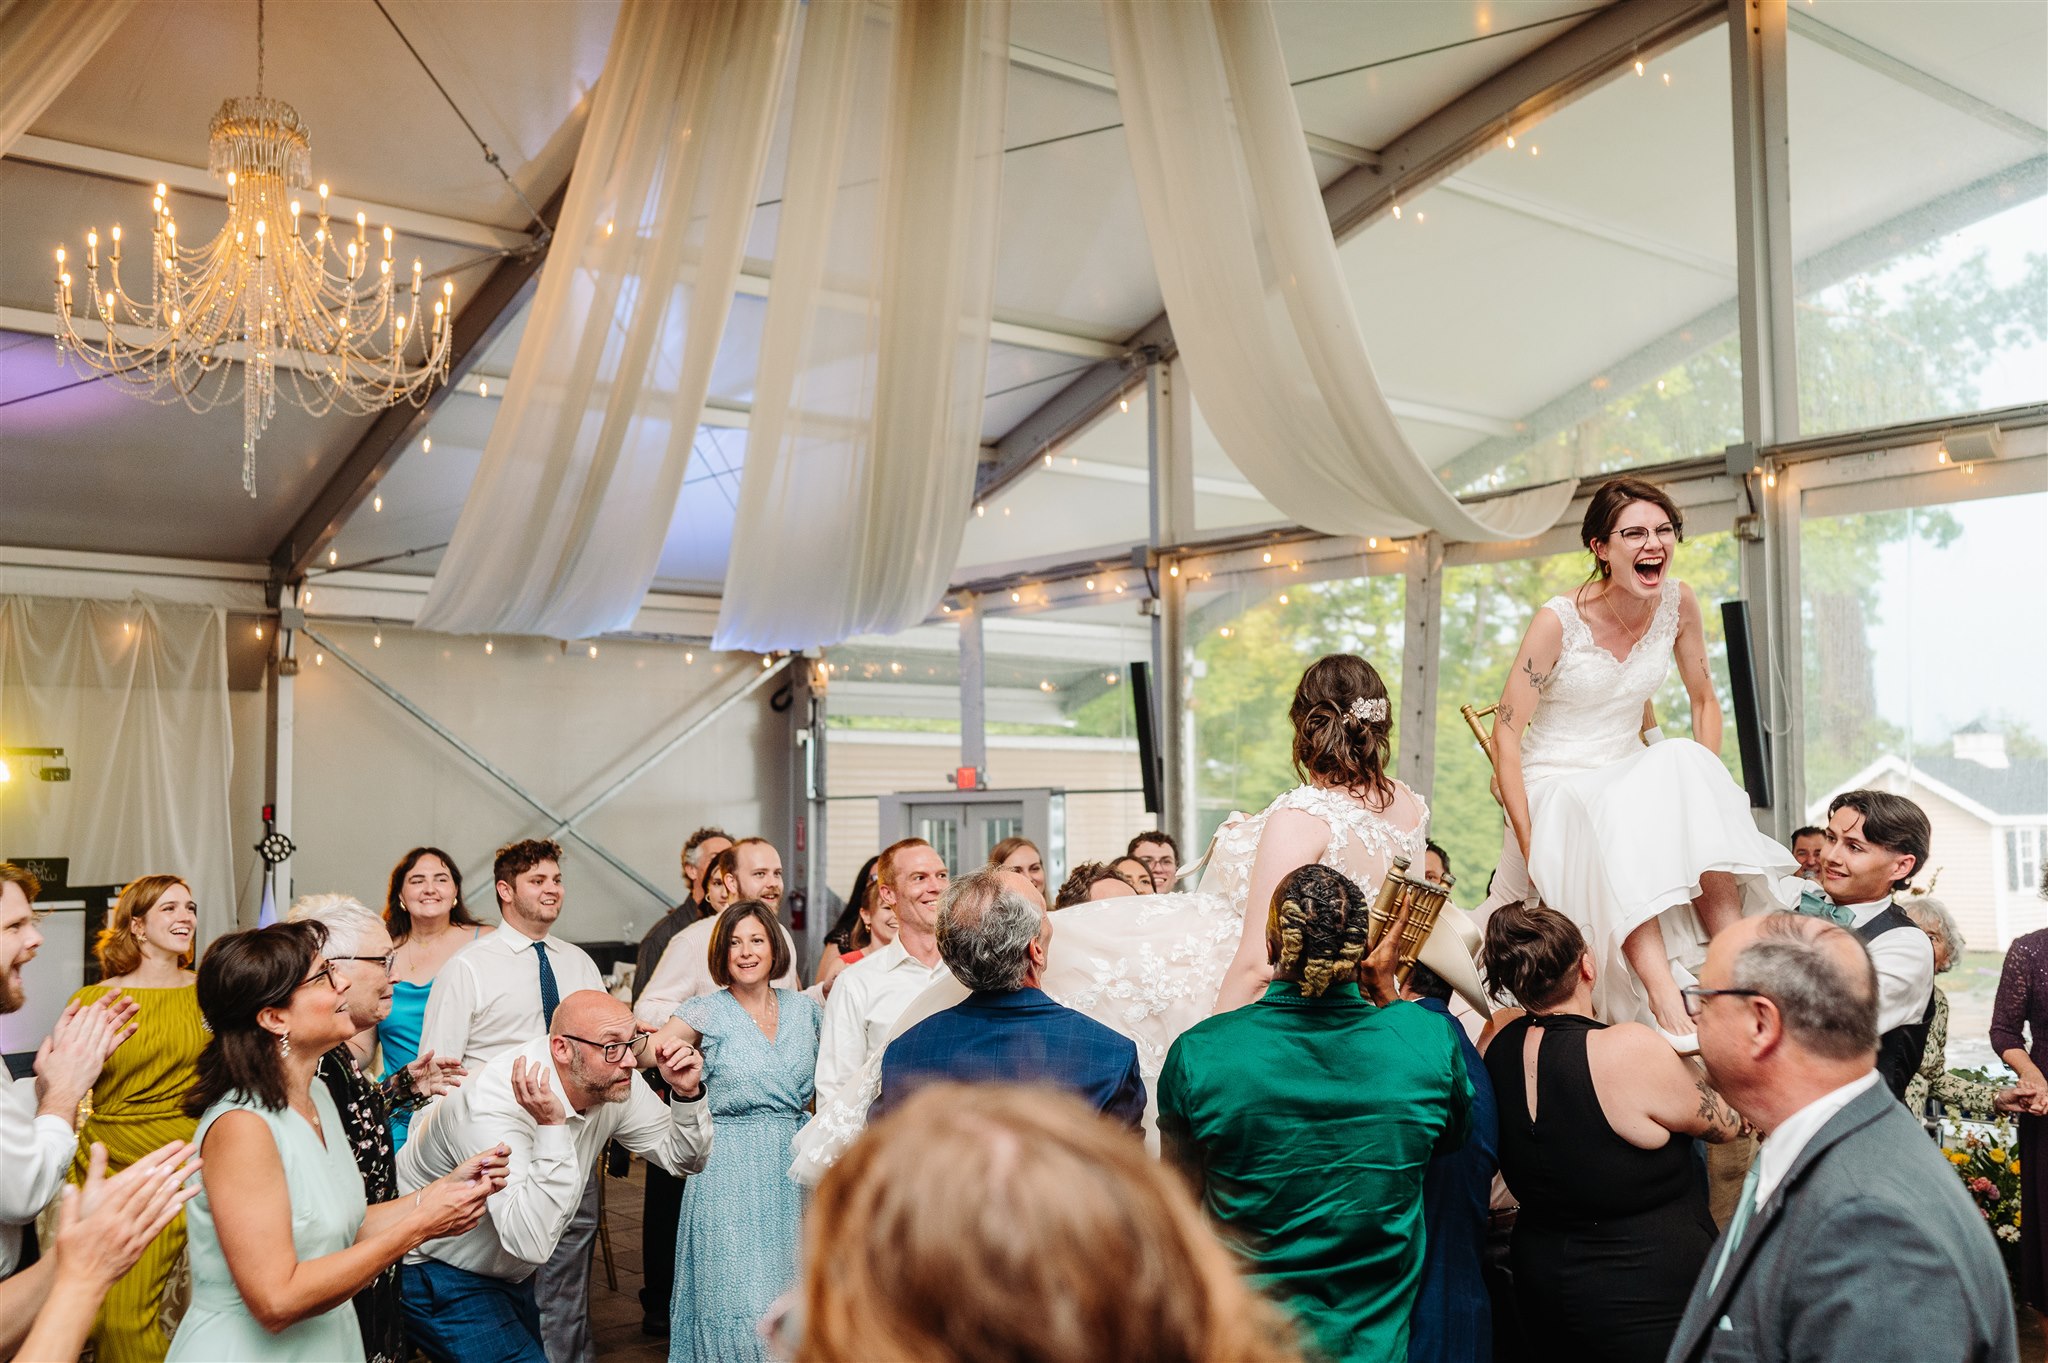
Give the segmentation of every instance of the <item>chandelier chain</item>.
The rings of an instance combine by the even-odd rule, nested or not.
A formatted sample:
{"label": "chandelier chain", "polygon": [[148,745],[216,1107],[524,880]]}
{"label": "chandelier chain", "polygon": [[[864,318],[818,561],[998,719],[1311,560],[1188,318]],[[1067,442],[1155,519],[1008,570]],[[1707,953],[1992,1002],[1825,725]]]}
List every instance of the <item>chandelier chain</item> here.
{"label": "chandelier chain", "polygon": [[484,159],[498,174],[528,213],[535,227],[534,240],[526,250],[530,252],[546,247],[552,236],[552,230],[532,203],[503,166],[499,157],[460,108],[451,94],[392,15],[383,0],[372,0],[390,27],[482,151]]}

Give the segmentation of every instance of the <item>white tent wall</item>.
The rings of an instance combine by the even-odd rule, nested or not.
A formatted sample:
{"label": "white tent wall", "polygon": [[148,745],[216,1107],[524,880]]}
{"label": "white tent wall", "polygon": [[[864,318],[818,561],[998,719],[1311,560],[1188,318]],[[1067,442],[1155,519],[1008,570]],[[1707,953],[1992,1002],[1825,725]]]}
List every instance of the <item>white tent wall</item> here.
{"label": "white tent wall", "polygon": [[[595,659],[586,645],[527,638],[484,639],[316,620],[315,629],[561,815],[577,809],[673,735],[708,694],[754,660],[666,643],[600,641]],[[295,892],[342,891],[381,906],[389,868],[412,845],[441,845],[459,862],[468,901],[485,917],[496,917],[489,873],[494,849],[517,838],[548,836],[555,825],[311,640],[300,638],[295,693],[293,875]],[[742,700],[579,824],[578,828],[676,900],[683,895],[678,856],[685,836],[702,823],[773,837],[789,822],[787,777],[777,742],[784,720],[770,710],[774,682]],[[666,906],[587,847],[564,834],[565,905],[559,932],[570,940],[607,941],[640,936]]]}

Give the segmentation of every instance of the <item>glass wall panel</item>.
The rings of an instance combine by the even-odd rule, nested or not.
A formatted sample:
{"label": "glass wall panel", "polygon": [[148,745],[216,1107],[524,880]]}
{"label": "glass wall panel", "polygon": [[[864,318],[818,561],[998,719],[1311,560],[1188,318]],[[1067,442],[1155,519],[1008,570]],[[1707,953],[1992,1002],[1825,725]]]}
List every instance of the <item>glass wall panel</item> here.
{"label": "glass wall panel", "polygon": [[[983,622],[988,788],[996,789],[1048,787],[1066,792],[1064,848],[1043,848],[1049,877],[1062,876],[1073,861],[1121,854],[1130,836],[1157,823],[1145,812],[1127,665],[1151,657],[1150,622],[1138,613],[1138,592],[1116,593],[1110,575],[1099,580],[1108,604],[988,618]],[[883,845],[876,795],[948,789],[961,762],[958,630],[951,625],[923,627],[889,639],[862,639],[827,651],[831,675],[827,787],[832,822],[827,844],[829,883],[844,894],[861,863]],[[985,848],[962,849],[963,864],[978,860]]]}
{"label": "glass wall panel", "polygon": [[1823,7],[1792,6],[1788,56],[1792,224],[1801,434],[1812,435],[2029,402],[2048,397],[2048,132],[2042,131],[2048,107],[2048,5],[1988,3],[1899,3],[1895,0],[1833,0]]}
{"label": "glass wall panel", "polygon": [[1518,127],[1478,160],[1380,219],[1340,248],[1376,372],[1410,440],[1455,491],[1476,491],[1648,466],[1707,453],[1740,439],[1741,364],[1736,339],[1736,268],[1728,42],[1717,25],[1665,53],[1651,55],[1537,125]]}
{"label": "glass wall panel", "polygon": [[1197,828],[1202,845],[1232,811],[1256,812],[1298,782],[1291,765],[1292,730],[1287,715],[1302,670],[1323,655],[1339,652],[1359,653],[1380,671],[1399,715],[1406,578],[1398,574],[1293,585],[1191,594],[1190,631],[1195,643],[1191,709],[1195,728]]}
{"label": "glass wall panel", "polygon": [[[1449,854],[1456,878],[1453,899],[1468,909],[1484,898],[1502,846],[1502,815],[1489,790],[1491,768],[1471,738],[1459,710],[1464,703],[1480,709],[1497,701],[1535,608],[1555,595],[1568,594],[1587,580],[1588,555],[1576,551],[1555,556],[1449,568],[1444,576],[1435,787],[1432,793],[1432,836]],[[1738,555],[1731,535],[1719,533],[1689,538],[1678,550],[1677,572],[1701,603],[1711,666],[1724,717],[1721,759],[1739,782],[1739,763],[1719,605],[1739,595]],[[1674,665],[1654,701],[1658,722],[1668,740],[1692,736],[1689,703]]]}
{"label": "glass wall panel", "polygon": [[1986,1032],[1999,963],[2012,937],[2048,925],[2048,904],[2040,896],[2040,851],[2048,826],[2048,620],[2041,607],[2041,584],[2048,581],[2048,493],[1931,507],[1818,517],[1803,524],[1800,549],[1805,634],[1804,743],[1809,821],[1822,823],[1830,797],[1846,788],[1875,787],[1906,794],[1926,810],[1933,828],[1929,865],[1915,884],[1929,885],[1954,913],[1971,950],[1941,983],[1951,1002],[1950,1064],[1977,1065],[1991,1060]]}

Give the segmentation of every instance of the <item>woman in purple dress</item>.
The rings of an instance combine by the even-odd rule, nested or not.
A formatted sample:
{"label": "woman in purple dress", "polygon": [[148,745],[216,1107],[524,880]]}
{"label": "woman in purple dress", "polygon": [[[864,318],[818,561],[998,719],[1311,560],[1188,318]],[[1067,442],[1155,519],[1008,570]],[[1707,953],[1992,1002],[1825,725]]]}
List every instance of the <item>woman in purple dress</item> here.
{"label": "woman in purple dress", "polygon": [[[2044,1085],[2043,1061],[2048,1058],[2048,928],[2019,936],[2010,944],[1999,983],[1990,1030],[1990,1041],[1996,1053],[2016,1072],[2022,1084]],[[2018,1156],[2021,1161],[2021,1233],[2022,1263],[2020,1293],[2025,1303],[2038,1312],[2048,1313],[2048,1193],[2041,1182],[2048,1167],[2048,1115],[2022,1113],[2018,1118]],[[2023,1027],[2032,1040],[2028,1047]],[[2048,895],[2048,881],[2044,881],[2044,895]]]}

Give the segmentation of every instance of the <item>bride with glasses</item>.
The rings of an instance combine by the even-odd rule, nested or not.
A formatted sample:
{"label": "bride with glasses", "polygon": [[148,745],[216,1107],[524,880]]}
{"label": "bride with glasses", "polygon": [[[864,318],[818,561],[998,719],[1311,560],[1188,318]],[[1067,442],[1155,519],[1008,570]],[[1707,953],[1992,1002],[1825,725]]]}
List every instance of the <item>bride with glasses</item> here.
{"label": "bride with glasses", "polygon": [[[1746,797],[1719,761],[1723,717],[1710,674],[1700,604],[1671,569],[1684,518],[1666,493],[1643,480],[1618,476],[1597,488],[1585,512],[1580,537],[1594,561],[1586,583],[1537,609],[1502,691],[1493,732],[1496,792],[1507,817],[1500,863],[1481,917],[1503,904],[1542,902],[1574,920],[1600,968],[1594,1006],[1602,1022],[1653,1022],[1680,1051],[1696,1049],[1681,993],[1712,935],[1744,913],[1780,908],[1773,886],[1798,868],[1793,856],[1754,827]],[[1665,742],[1650,720],[1650,702],[1675,662],[1691,703],[1692,741]]]}

